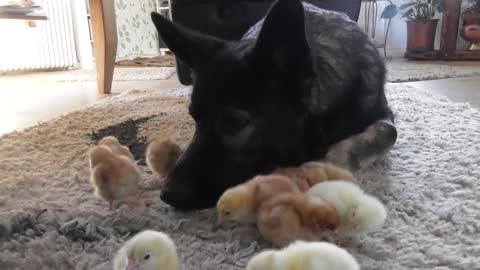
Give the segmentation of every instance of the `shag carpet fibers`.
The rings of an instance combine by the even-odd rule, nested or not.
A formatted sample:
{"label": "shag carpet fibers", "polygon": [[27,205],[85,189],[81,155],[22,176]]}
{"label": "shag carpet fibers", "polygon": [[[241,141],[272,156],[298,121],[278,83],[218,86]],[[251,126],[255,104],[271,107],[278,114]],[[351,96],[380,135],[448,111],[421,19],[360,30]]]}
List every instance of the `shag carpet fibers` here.
{"label": "shag carpet fibers", "polygon": [[[129,145],[141,165],[145,143],[160,135],[169,135],[185,147],[192,133],[193,124],[187,114],[188,98],[178,97],[189,93],[185,89],[166,92],[131,91],[108,99],[92,106],[20,132],[11,133],[0,138],[0,269],[111,269],[111,260],[122,243],[131,235],[145,229],[161,230],[169,234],[177,243],[183,270],[241,270],[254,253],[269,247],[254,227],[234,226],[212,230],[216,217],[213,209],[189,213],[176,212],[159,200],[159,180],[142,164],[144,194],[152,201],[149,207],[140,207],[133,210],[125,205],[121,205],[116,216],[104,217],[106,203],[94,197],[89,181],[87,152],[101,136],[113,134],[119,137],[122,142]],[[387,222],[380,231],[352,239],[345,244],[365,269],[480,269],[480,255],[480,112],[465,104],[453,103],[446,99],[402,84],[391,84],[387,86],[389,100],[395,112],[399,138],[394,148],[386,157],[367,169],[356,174],[363,188],[386,204],[389,212]]]}
{"label": "shag carpet fibers", "polygon": [[386,61],[387,69],[387,82],[404,82],[428,80],[451,78],[462,77],[466,77],[474,75],[480,75],[480,65],[476,66],[458,66],[446,65],[438,63],[434,64],[424,63],[420,61],[412,62],[393,60],[395,61]]}

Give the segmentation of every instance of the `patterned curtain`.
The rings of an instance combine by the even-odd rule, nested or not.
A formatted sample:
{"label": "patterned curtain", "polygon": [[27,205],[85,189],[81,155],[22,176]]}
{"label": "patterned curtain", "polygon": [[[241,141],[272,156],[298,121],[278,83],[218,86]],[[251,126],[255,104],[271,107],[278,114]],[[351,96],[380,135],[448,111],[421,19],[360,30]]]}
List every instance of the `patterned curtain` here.
{"label": "patterned curtain", "polygon": [[151,20],[150,15],[151,11],[156,11],[156,0],[115,0],[116,18],[118,37],[117,61],[121,60],[130,59],[141,56],[146,57],[151,57],[159,55],[159,41],[158,34]]}

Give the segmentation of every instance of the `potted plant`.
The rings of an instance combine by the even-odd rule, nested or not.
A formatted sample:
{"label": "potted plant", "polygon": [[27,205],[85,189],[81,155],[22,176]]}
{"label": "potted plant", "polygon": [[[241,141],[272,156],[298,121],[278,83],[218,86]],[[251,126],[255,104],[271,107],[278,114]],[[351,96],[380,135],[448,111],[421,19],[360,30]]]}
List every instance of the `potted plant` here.
{"label": "potted plant", "polygon": [[389,4],[382,13],[382,18],[391,19],[399,12],[403,14],[401,18],[407,18],[407,51],[413,52],[430,51],[434,50],[434,43],[438,19],[433,19],[437,12],[441,12],[442,4],[442,0],[411,0],[397,7],[392,1],[388,0]]}
{"label": "potted plant", "polygon": [[462,38],[470,42],[469,50],[480,50],[480,0],[466,0],[467,4],[462,16],[464,22],[463,27],[461,33]]}
{"label": "potted plant", "polygon": [[462,16],[463,19],[465,23],[470,25],[475,24],[480,24],[480,0],[466,0],[467,4]]}

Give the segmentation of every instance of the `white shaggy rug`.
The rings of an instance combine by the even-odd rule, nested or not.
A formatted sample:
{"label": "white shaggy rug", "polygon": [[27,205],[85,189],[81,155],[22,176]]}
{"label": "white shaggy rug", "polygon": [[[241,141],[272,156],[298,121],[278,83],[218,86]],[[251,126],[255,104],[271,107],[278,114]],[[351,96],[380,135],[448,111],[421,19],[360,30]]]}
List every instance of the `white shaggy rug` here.
{"label": "white shaggy rug", "polygon": [[[174,67],[115,67],[113,81],[134,81],[157,80],[165,80],[170,78],[176,71]],[[94,69],[79,69],[62,72],[60,74],[45,78],[50,81],[65,82],[95,81],[97,80],[96,74]]]}
{"label": "white shaggy rug", "polygon": [[456,66],[440,64],[441,62],[433,64],[430,64],[419,61],[413,62],[393,60],[395,61],[386,61],[387,69],[387,82],[403,82],[416,81],[429,80],[470,76],[475,75],[480,75],[480,65],[476,66]]}
{"label": "white shaggy rug", "polygon": [[[86,153],[96,138],[109,134],[118,135],[122,142],[129,144],[139,161],[146,142],[160,134],[169,134],[184,146],[189,140],[193,125],[187,114],[188,101],[184,98],[163,96],[165,92],[132,91],[106,100],[95,105],[23,131],[9,134],[0,138],[0,269],[111,269],[111,258],[128,236],[144,229],[162,230],[172,236],[178,247],[183,270],[241,270],[253,254],[269,247],[254,227],[233,226],[215,231],[211,229],[216,219],[213,210],[186,213],[176,212],[158,200],[158,180],[142,165],[144,185],[155,202],[150,206],[132,210],[126,206],[120,206],[117,216],[105,217],[101,214],[106,207],[106,203],[95,198],[88,181],[89,175]],[[346,243],[350,252],[358,259],[364,269],[480,269],[480,112],[465,104],[456,104],[448,100],[402,84],[390,84],[388,88],[388,97],[396,115],[399,134],[398,142],[387,157],[357,175],[363,187],[384,202],[389,210],[387,222],[380,231],[356,238]],[[170,92],[189,93],[184,90]]]}

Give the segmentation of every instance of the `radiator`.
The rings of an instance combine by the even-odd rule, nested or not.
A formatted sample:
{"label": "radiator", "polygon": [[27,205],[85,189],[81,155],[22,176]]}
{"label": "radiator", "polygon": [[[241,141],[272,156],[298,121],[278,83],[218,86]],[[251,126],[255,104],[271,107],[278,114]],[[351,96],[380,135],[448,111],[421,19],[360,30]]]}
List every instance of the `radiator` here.
{"label": "radiator", "polygon": [[0,47],[0,71],[37,70],[62,69],[75,66],[77,65],[77,60],[72,15],[71,0],[36,0],[35,3],[43,7],[44,11],[49,19],[45,21],[34,21],[34,27],[29,26],[26,21],[18,20],[0,20],[0,34],[1,38]]}

